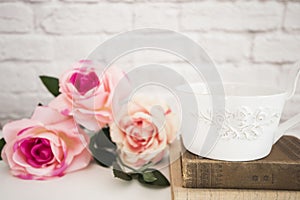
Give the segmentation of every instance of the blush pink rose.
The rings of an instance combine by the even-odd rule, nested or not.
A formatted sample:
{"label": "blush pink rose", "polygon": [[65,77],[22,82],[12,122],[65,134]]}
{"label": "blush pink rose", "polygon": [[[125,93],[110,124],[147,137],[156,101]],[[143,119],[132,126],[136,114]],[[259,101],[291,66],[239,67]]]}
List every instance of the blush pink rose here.
{"label": "blush pink rose", "polygon": [[63,116],[60,113],[53,109],[48,107],[37,107],[31,119],[23,119],[6,124],[3,128],[3,134],[6,144],[2,151],[2,158],[9,166],[13,175],[23,179],[35,179],[42,180],[58,176],[62,176],[67,173],[75,171],[86,167],[92,158],[87,148],[88,136],[77,126],[72,117]]}
{"label": "blush pink rose", "polygon": [[100,77],[96,74],[95,69],[91,67],[93,65],[92,61],[86,60],[82,60],[73,66],[73,68],[62,75],[59,81],[60,83],[60,90],[61,94],[50,103],[49,106],[59,110],[63,115],[72,115],[78,123],[91,130],[98,130],[100,129],[112,121],[111,103],[114,90],[119,80],[125,75],[122,71],[115,68],[110,68],[105,71],[104,75]]}
{"label": "blush pink rose", "polygon": [[159,98],[152,98],[144,95],[142,96],[137,96],[131,101],[129,103],[125,114],[121,115],[118,123],[112,123],[110,128],[112,140],[117,144],[119,155],[123,162],[128,165],[137,168],[149,163],[156,163],[163,158],[166,147],[176,138],[176,134],[178,130],[177,116],[164,101],[158,101]]}

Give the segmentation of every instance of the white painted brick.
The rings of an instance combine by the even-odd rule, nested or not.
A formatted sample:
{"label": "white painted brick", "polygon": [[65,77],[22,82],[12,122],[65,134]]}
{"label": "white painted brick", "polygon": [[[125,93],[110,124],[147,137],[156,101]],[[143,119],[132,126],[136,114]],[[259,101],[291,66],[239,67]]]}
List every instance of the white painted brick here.
{"label": "white painted brick", "polygon": [[262,31],[274,29],[278,28],[280,26],[283,10],[283,4],[276,2],[237,1],[235,2],[201,2],[185,4],[182,5],[181,14],[180,25],[183,30],[219,30],[248,31]]}
{"label": "white painted brick", "polygon": [[25,0],[0,0],[0,2],[23,2]]}
{"label": "white painted brick", "polygon": [[1,92],[0,94],[1,100],[2,101],[1,104],[1,111],[2,113],[6,113],[8,114],[16,111],[15,108],[16,107],[18,106],[14,104],[20,104],[20,102],[17,102],[18,99],[16,95],[14,94],[9,94]]}
{"label": "white painted brick", "polygon": [[[54,60],[50,63],[43,63],[38,65],[34,65],[34,69],[35,68],[38,75],[44,75],[56,77],[60,77],[62,73],[63,73],[71,68],[74,63],[76,63],[77,60],[71,60],[65,61],[67,60],[62,61]],[[39,91],[41,91],[45,92],[44,87],[39,87],[43,85],[39,84],[38,83],[38,87]],[[44,89],[39,89],[42,88]]]}
{"label": "white painted brick", "polygon": [[188,32],[180,31],[178,32],[184,35],[193,41],[197,43],[198,43],[199,39],[199,32]]}
{"label": "white painted brick", "polygon": [[78,60],[84,59],[99,45],[103,42],[103,39],[100,35],[99,37],[95,36],[64,36],[62,37],[55,37],[54,42],[54,56],[55,60],[59,60],[60,61],[65,60],[74,62]]}
{"label": "white painted brick", "polygon": [[299,113],[300,107],[300,95],[298,94],[299,95],[295,95],[291,100],[287,101],[283,111],[282,119],[286,120],[290,118]]}
{"label": "white painted brick", "polygon": [[28,32],[32,29],[33,25],[33,14],[30,8],[29,7],[22,4],[3,3],[5,4],[0,4],[0,32],[5,33],[12,33],[10,32],[19,33],[23,33]]}
{"label": "white painted brick", "polygon": [[[281,65],[281,74],[283,75],[281,79],[279,80],[281,85],[285,88],[287,88],[294,80],[296,73],[297,69],[299,69],[300,67],[300,63],[295,63],[297,62],[290,64]],[[300,94],[300,78],[297,83],[296,90],[296,94]]]}
{"label": "white painted brick", "polygon": [[300,28],[300,3],[293,3],[289,2],[287,6],[285,19],[284,24],[284,28],[287,30],[299,30]]}
{"label": "white painted brick", "polygon": [[[185,60],[179,56],[176,55],[165,51],[165,50],[154,49],[148,50],[150,49],[141,49],[143,50],[136,51],[130,54],[131,56],[132,54],[133,64],[134,66],[138,66],[147,64],[151,63],[155,63],[165,65],[167,65],[175,63],[180,63],[185,62]],[[191,40],[196,44],[198,44],[198,42],[199,34],[189,32],[182,34]],[[161,36],[162,41],[164,36]],[[193,54],[195,55],[193,56],[199,56],[197,55]],[[181,47],[185,48],[184,46]],[[178,33],[181,34],[183,33]],[[186,49],[189,50],[191,49]]]}
{"label": "white painted brick", "polygon": [[28,61],[32,60],[43,61],[51,60],[53,57],[53,51],[51,39],[48,38],[43,36],[24,36],[12,35],[10,36],[1,36],[0,39],[0,60],[24,60]]}
{"label": "white painted brick", "polygon": [[[157,2],[163,2],[174,3],[174,4],[182,2],[186,3],[189,2],[194,1],[198,1],[196,0],[132,0],[130,1],[141,2],[145,2],[143,3],[148,2],[154,2],[152,3]],[[109,0],[112,1],[123,1],[121,0]],[[129,1],[131,0],[127,0]]]}
{"label": "white painted brick", "polygon": [[37,81],[36,81],[38,78],[37,74],[35,70],[32,66],[32,64],[27,64],[8,62],[9,63],[3,62],[1,63],[0,64],[0,78],[1,92],[36,92],[37,86]]}
{"label": "white painted brick", "polygon": [[147,50],[143,49],[143,50],[133,52],[132,54],[133,58],[134,65],[137,66],[143,65],[151,63],[165,64],[177,62],[183,62],[183,60],[175,55],[170,53],[163,50],[157,50],[159,49],[151,50]]}
{"label": "white painted brick", "polygon": [[[243,1],[223,0],[207,1],[185,0],[0,0],[0,84],[1,88],[0,93],[0,128],[6,121],[30,116],[38,101],[47,104],[52,98],[37,76],[46,75],[58,77],[74,63],[85,56],[106,37],[110,37],[114,34],[135,28],[148,27],[167,28],[173,30],[178,30],[202,45],[216,62],[222,78],[226,81],[234,81],[251,83],[268,84],[282,89],[286,89],[286,82],[291,80],[287,75],[288,69],[293,67],[293,63],[299,59],[300,37],[298,33],[300,29],[299,2],[295,1]],[[184,63],[178,57],[158,52],[145,52],[127,55],[114,63],[126,71],[135,67],[140,64],[146,64],[154,61],[167,66],[189,81],[194,82],[202,79],[188,63]],[[300,108],[300,81],[295,96],[287,103],[282,118],[287,119],[298,112]],[[250,51],[251,37],[254,37],[252,53]],[[175,81],[171,76],[170,81]],[[286,12],[283,11],[286,4]]]}
{"label": "white painted brick", "polygon": [[[129,72],[129,73],[133,73],[137,75],[135,76],[130,75],[128,76],[134,78],[134,82],[132,79],[132,82],[146,83],[150,83],[154,81],[152,77],[155,77],[155,82],[163,84],[167,87],[168,86],[174,89],[177,85],[184,84],[183,79],[185,79],[190,82],[199,80],[199,74],[193,68],[190,64],[186,63],[160,63],[158,64],[163,64],[163,66],[159,66],[155,64],[151,63],[146,63],[150,65],[143,66],[143,68],[142,69],[140,65],[134,65],[134,66]],[[151,66],[161,67],[161,70],[153,71],[152,70],[148,71],[144,71],[146,66],[147,67],[148,67]],[[138,91],[139,91],[144,89],[144,86],[140,85],[142,87],[138,88],[134,88]],[[155,87],[159,88],[163,86],[155,86]],[[145,87],[146,88],[150,85],[146,86]]]}
{"label": "white painted brick", "polygon": [[138,0],[108,0],[106,1],[113,2],[127,2],[130,3],[135,2]]}
{"label": "white painted brick", "polygon": [[232,82],[245,83],[255,85],[261,85],[275,87],[277,88],[278,79],[282,76],[280,69],[280,66],[273,65],[269,64],[254,64],[246,62],[240,62],[242,63],[230,64],[221,64],[217,66],[218,71],[221,77],[224,82]]}
{"label": "white painted brick", "polygon": [[0,98],[3,102],[1,106],[1,112],[3,113],[7,113],[9,117],[10,116],[13,115],[21,117],[30,117],[35,107],[39,104],[39,100],[36,93],[22,93],[16,94],[4,93],[0,93]]}
{"label": "white painted brick", "polygon": [[79,2],[88,3],[95,2],[99,2],[99,0],[61,0],[59,1],[68,2]]}
{"label": "white painted brick", "polygon": [[37,26],[41,27],[45,32],[55,34],[80,34],[105,32],[112,33],[116,33],[127,30],[132,29],[132,12],[130,11],[130,7],[126,4],[101,4],[97,5],[91,4],[85,5],[77,5],[51,6],[39,7],[35,9],[37,21],[36,20]]}
{"label": "white painted brick", "polygon": [[175,71],[179,75],[184,78],[186,82],[190,83],[195,82],[199,82],[204,81],[203,76],[200,76],[202,75],[198,73],[192,65],[188,63],[183,62],[181,63],[171,63],[167,65],[171,69]]}
{"label": "white painted brick", "polygon": [[133,60],[134,54],[131,53],[129,54],[124,55],[116,60],[112,63],[112,66],[117,67],[125,72],[126,72],[131,69],[135,66],[133,62]]}
{"label": "white painted brick", "polygon": [[[77,60],[67,61],[69,62],[63,61],[57,61],[55,60],[50,63],[51,62],[30,62],[31,67],[35,70],[35,77],[30,80],[27,80],[31,83],[32,83],[36,84],[37,90],[38,99],[43,99],[45,95],[49,97],[53,97],[48,91],[41,81],[39,77],[39,76],[43,75],[50,76],[58,78],[66,71],[69,70],[76,61]],[[40,101],[44,103],[46,102],[42,101]]]}
{"label": "white painted brick", "polygon": [[250,54],[251,42],[249,37],[248,36],[233,34],[228,34],[222,33],[220,34],[203,34],[199,35],[199,39],[198,39],[200,46],[204,48],[207,52],[210,57],[215,61],[220,62],[232,62],[237,61],[244,60],[248,58]]}
{"label": "white painted brick", "polygon": [[298,35],[286,35],[279,34],[275,35],[268,35],[258,36],[255,38],[253,50],[253,57],[255,61],[262,62],[293,62],[299,60],[300,56],[299,57],[300,47],[300,36]]}
{"label": "white painted brick", "polygon": [[144,4],[137,4],[134,8],[134,15],[135,13],[134,22],[134,28],[148,27],[159,28],[165,28],[174,30],[178,30],[178,22],[177,18],[179,11],[179,5],[166,3],[159,3],[155,4],[151,3],[148,3]]}
{"label": "white painted brick", "polygon": [[27,0],[27,1],[35,3],[38,2],[36,3],[45,2],[51,2],[53,0]]}

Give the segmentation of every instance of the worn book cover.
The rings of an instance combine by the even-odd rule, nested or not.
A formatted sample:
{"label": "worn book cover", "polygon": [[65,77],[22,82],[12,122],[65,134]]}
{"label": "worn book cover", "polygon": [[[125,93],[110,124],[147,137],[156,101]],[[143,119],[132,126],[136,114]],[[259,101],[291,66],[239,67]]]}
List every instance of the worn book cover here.
{"label": "worn book cover", "polygon": [[182,153],[181,161],[182,167],[183,187],[192,188],[235,188],[258,189],[271,189],[294,190],[300,190],[300,141],[298,138],[291,136],[284,136],[274,145],[270,154],[266,157],[262,159],[254,161],[240,162],[219,161],[203,158],[193,154],[185,150]]}
{"label": "worn book cover", "polygon": [[183,188],[182,167],[182,159],[180,158],[181,148],[180,142],[177,140],[171,144],[170,151],[170,172],[171,192],[173,200],[200,200],[198,199],[213,200],[227,199],[234,200],[268,200],[266,199],[275,200],[283,200],[287,199],[292,200],[300,200],[300,191],[277,190],[249,189],[231,189],[209,188]]}

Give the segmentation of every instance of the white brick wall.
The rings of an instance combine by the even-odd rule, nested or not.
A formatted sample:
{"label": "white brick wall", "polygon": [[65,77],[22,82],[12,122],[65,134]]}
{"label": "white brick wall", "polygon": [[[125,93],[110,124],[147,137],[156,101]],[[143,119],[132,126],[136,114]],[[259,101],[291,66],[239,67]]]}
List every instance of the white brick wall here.
{"label": "white brick wall", "polygon": [[165,28],[173,30],[178,30],[179,22],[178,17],[179,13],[178,4],[166,3],[137,3],[133,6],[134,8],[134,28],[149,27],[161,28]]}
{"label": "white brick wall", "polygon": [[[200,44],[217,63],[224,79],[251,82],[270,83],[279,87],[285,87],[288,71],[300,57],[300,1],[292,0],[255,0],[251,1],[241,0],[111,0],[0,0],[0,126],[8,120],[29,116],[36,105],[40,102],[47,103],[52,97],[47,92],[38,79],[38,75],[44,74],[57,76],[77,60],[85,57],[101,42],[117,33],[137,28],[148,27],[165,28],[178,31],[188,36]],[[179,59],[156,52],[148,52],[144,55],[140,52],[124,58],[124,66],[138,64],[145,62],[158,61],[166,63],[182,73],[189,79],[196,79],[192,69],[185,64]],[[296,96],[287,104],[284,114],[284,119],[300,111],[300,84],[299,82]],[[122,65],[122,62],[116,63]]]}
{"label": "white brick wall", "polygon": [[211,32],[199,35],[199,39],[198,40],[200,45],[204,47],[209,53],[210,56],[216,61],[220,63],[229,62],[236,62],[245,60],[249,59],[250,55],[251,47],[251,36],[243,34],[223,33],[225,32],[219,33],[214,33],[212,34]]}
{"label": "white brick wall", "polygon": [[71,4],[51,6],[49,5],[38,6],[35,8],[36,18],[36,25],[46,33],[51,34],[63,34],[67,35],[78,34],[104,33],[116,33],[127,30],[132,29],[132,18],[133,14],[129,5],[125,4],[114,4],[101,3],[97,4],[89,4],[83,5]]}
{"label": "white brick wall", "polygon": [[299,10],[300,8],[300,4],[298,3],[289,3],[287,6],[286,10],[286,14],[284,20],[284,29],[290,31],[296,30],[300,30],[300,20],[297,20],[300,18],[300,14]]}
{"label": "white brick wall", "polygon": [[0,8],[0,32],[7,33],[25,33],[30,31],[33,27],[33,13],[31,9],[27,6],[20,4],[3,3]]}
{"label": "white brick wall", "polygon": [[300,52],[300,35],[298,34],[280,34],[276,33],[272,35],[268,34],[269,35],[260,35],[256,37],[255,37],[253,49],[253,57],[254,61],[261,62],[272,62],[276,63],[291,62],[297,61],[298,58],[299,60]]}
{"label": "white brick wall", "polygon": [[181,16],[180,21],[182,29],[187,30],[214,30],[237,31],[265,31],[277,29],[279,27],[280,27],[283,15],[284,6],[278,2],[274,1],[256,2],[258,1],[245,1],[227,2],[221,1],[217,3],[213,1],[207,1],[202,3],[197,2],[197,3],[186,4],[182,5],[181,10]]}
{"label": "white brick wall", "polygon": [[53,45],[52,38],[50,37],[38,35],[28,35],[30,34],[22,35],[16,35],[10,34],[8,35],[2,35],[0,39],[0,60],[3,61],[9,60],[22,61],[51,61],[53,58]]}

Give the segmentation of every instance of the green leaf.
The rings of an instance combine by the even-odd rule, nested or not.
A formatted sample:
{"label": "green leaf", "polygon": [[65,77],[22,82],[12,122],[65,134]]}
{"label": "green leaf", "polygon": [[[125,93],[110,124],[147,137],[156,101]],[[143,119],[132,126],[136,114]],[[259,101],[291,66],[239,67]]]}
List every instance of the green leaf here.
{"label": "green leaf", "polygon": [[56,97],[60,94],[59,89],[59,80],[57,78],[46,76],[39,76],[41,80],[51,94],[52,94]]}
{"label": "green leaf", "polygon": [[0,138],[0,160],[2,160],[1,154],[2,150],[6,143],[6,142],[3,137],[1,140]]}
{"label": "green leaf", "polygon": [[117,149],[116,148],[116,144],[113,142],[112,141],[110,137],[110,133],[109,128],[104,128],[101,130],[96,134],[95,135],[95,143],[98,147],[99,148],[107,148],[113,150]]}
{"label": "green leaf", "polygon": [[99,149],[93,152],[92,153],[95,160],[98,164],[105,167],[109,167],[112,166],[113,163],[116,159],[116,157],[114,153],[112,152],[107,151],[102,149]]}
{"label": "green leaf", "polygon": [[143,172],[142,173],[138,172],[131,173],[127,173],[123,171],[122,170],[120,166],[116,163],[118,162],[114,162],[113,167],[113,172],[115,177],[128,181],[132,181],[130,180],[135,179],[137,180],[142,184],[147,187],[158,188],[162,188],[170,186],[170,184],[168,180],[162,173],[157,170],[153,169],[147,169]]}
{"label": "green leaf", "polygon": [[113,171],[114,177],[127,181],[131,181],[132,179],[131,175],[123,171],[122,170],[120,166],[115,162],[114,161],[113,167]]}
{"label": "green leaf", "polygon": [[142,174],[143,178],[144,181],[147,182],[151,183],[152,182],[156,181],[157,179],[152,172],[146,172]]}
{"label": "green leaf", "polygon": [[110,167],[116,159],[116,155],[115,151],[116,149],[116,145],[110,141],[110,140],[107,136],[107,134],[109,134],[109,129],[107,130],[105,130],[105,132],[102,130],[97,133],[91,137],[90,141],[89,148],[96,162],[100,165],[106,167]]}
{"label": "green leaf", "polygon": [[105,127],[100,130],[103,132],[103,133],[107,138],[110,142],[111,143],[116,146],[116,145],[112,140],[110,134],[110,127],[108,126],[109,127]]}
{"label": "green leaf", "polygon": [[137,179],[138,181],[138,179],[141,174],[139,173],[129,173],[129,174],[132,178],[133,179]]}
{"label": "green leaf", "polygon": [[160,171],[153,169],[147,169],[143,174],[151,172],[156,179],[156,180],[151,182],[147,182],[144,178],[144,175],[140,175],[138,179],[139,182],[144,185],[147,186],[159,188],[167,187],[171,185],[170,184],[168,180]]}
{"label": "green leaf", "polygon": [[113,169],[113,173],[115,177],[126,181],[131,181],[132,179],[132,177],[128,174],[124,172],[119,170]]}

